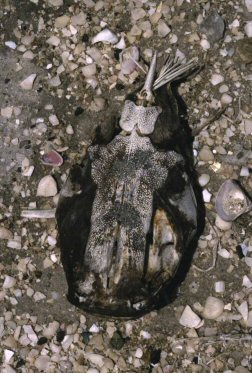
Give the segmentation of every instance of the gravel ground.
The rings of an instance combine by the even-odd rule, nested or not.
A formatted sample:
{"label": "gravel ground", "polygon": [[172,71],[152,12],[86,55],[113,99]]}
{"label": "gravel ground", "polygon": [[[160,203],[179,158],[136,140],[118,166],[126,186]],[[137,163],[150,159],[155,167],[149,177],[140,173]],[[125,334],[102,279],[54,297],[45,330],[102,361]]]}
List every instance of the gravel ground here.
{"label": "gravel ground", "polygon": [[[244,214],[230,224],[216,217],[215,202],[218,189],[224,181],[231,178],[239,180],[248,194],[252,194],[251,160],[252,128],[251,93],[252,69],[252,1],[167,0],[162,2],[143,0],[130,1],[0,0],[0,96],[1,100],[0,133],[0,259],[0,358],[1,372],[86,372],[90,373],[129,372],[227,372],[247,373],[252,371],[252,256],[252,233],[251,213]],[[195,137],[194,145],[195,163],[202,187],[206,210],[206,223],[189,271],[174,301],[162,309],[135,320],[106,319],[82,313],[66,300],[67,285],[60,261],[60,252],[56,243],[57,231],[54,219],[29,219],[21,217],[21,211],[29,209],[55,209],[57,198],[71,165],[81,160],[98,127],[108,137],[120,112],[125,95],[138,87],[145,74],[127,58],[127,53],[140,54],[139,65],[147,67],[153,49],[157,50],[161,61],[170,52],[184,58],[197,57],[202,68],[188,80],[180,84],[179,91],[187,107],[189,125],[194,129],[219,109],[228,105],[224,114]],[[62,165],[55,167],[42,163],[53,148],[57,152],[56,157]],[[101,41],[94,43],[93,37],[106,28],[105,37],[108,43]],[[123,54],[124,65],[119,63],[121,49],[133,47]],[[127,74],[127,62],[132,70]]]}

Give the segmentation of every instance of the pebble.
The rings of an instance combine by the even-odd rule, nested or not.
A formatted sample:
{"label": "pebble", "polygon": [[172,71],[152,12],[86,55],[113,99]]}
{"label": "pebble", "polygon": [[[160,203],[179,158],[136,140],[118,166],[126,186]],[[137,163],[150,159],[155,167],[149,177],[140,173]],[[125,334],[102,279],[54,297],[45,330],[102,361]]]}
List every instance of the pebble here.
{"label": "pebble", "polygon": [[141,348],[137,348],[137,350],[135,352],[135,357],[141,359],[143,355],[143,352]]}
{"label": "pebble", "polygon": [[227,93],[223,93],[225,94],[222,94],[221,99],[221,103],[225,105],[229,105],[233,100],[233,98],[229,95]]}
{"label": "pebble", "polygon": [[13,41],[7,41],[6,40],[5,45],[11,49],[15,50],[17,46],[15,42]]}
{"label": "pebble", "polygon": [[144,18],[146,14],[146,13],[143,8],[135,8],[137,9],[133,9],[131,12],[131,16],[133,21],[138,21],[140,19]]}
{"label": "pebble", "polygon": [[66,129],[66,133],[70,135],[73,135],[74,133],[73,127],[69,124],[70,125],[67,125]]}
{"label": "pebble", "polygon": [[48,81],[49,85],[52,87],[59,87],[57,86],[61,85],[61,81],[59,76],[57,75],[55,76]]}
{"label": "pebble", "polygon": [[157,31],[158,29],[158,36],[162,38],[166,37],[171,31],[171,30],[166,23],[162,20],[160,20],[158,24]]}
{"label": "pebble", "polygon": [[34,58],[34,53],[31,51],[27,51],[23,54],[22,58],[23,57],[24,59],[31,60]]}
{"label": "pebble", "polygon": [[60,44],[60,40],[57,36],[53,35],[48,39],[47,38],[46,42],[51,45],[56,47]]}
{"label": "pebble", "polygon": [[224,77],[222,75],[218,74],[213,74],[210,81],[211,81],[211,82],[214,86],[219,84],[224,81]]}
{"label": "pebble", "polygon": [[57,185],[55,179],[50,175],[46,175],[46,176],[42,178],[39,182],[37,189],[37,196],[50,197],[55,196],[57,193]]}
{"label": "pebble", "polygon": [[202,193],[204,202],[207,203],[209,203],[211,200],[212,194],[206,189],[204,189]]}
{"label": "pebble", "polygon": [[252,21],[251,21],[247,22],[247,23],[244,28],[245,32],[248,37],[252,37]]}
{"label": "pebble", "polygon": [[20,83],[21,88],[25,90],[31,90],[32,88],[37,75],[38,74],[31,74]]}
{"label": "pebble", "polygon": [[225,291],[225,285],[224,281],[217,281],[217,283],[216,281],[214,285],[215,289],[215,292],[218,293],[224,293]]}
{"label": "pebble", "polygon": [[66,27],[70,20],[70,17],[66,15],[62,15],[64,16],[57,17],[55,20],[55,27],[58,28],[62,28]]}
{"label": "pebble", "polygon": [[248,177],[250,174],[249,168],[244,166],[243,165],[240,172],[240,176],[243,177]]}
{"label": "pebble", "polygon": [[95,75],[96,73],[96,64],[94,63],[89,65],[88,65],[82,68],[82,74],[87,78],[89,78]]}
{"label": "pebble", "polygon": [[252,120],[250,119],[245,119],[244,122],[244,130],[246,135],[248,135],[252,134]]}
{"label": "pebble", "polygon": [[8,240],[7,245],[7,247],[13,249],[20,250],[22,246],[21,245],[21,241],[13,239],[9,239],[11,240]]}
{"label": "pebble", "polygon": [[224,308],[224,302],[220,299],[210,296],[206,299],[205,305],[203,310],[203,314],[204,318],[209,319],[215,319],[219,317],[223,312]]}
{"label": "pebble", "polygon": [[221,16],[220,17],[218,13],[214,13],[210,15],[200,24],[199,28],[201,33],[206,35],[209,42],[212,43],[219,41],[223,37],[225,26],[224,22]]}
{"label": "pebble", "polygon": [[214,160],[214,156],[211,150],[208,146],[204,146],[199,152],[198,156],[199,158],[199,160],[206,162],[212,161]]}
{"label": "pebble", "polygon": [[209,44],[208,40],[204,39],[201,39],[200,44],[203,49],[206,50],[210,49],[210,42]]}
{"label": "pebble", "polygon": [[8,275],[5,275],[4,281],[3,286],[2,284],[3,289],[8,289],[14,287],[16,283],[16,279]]}
{"label": "pebble", "polygon": [[9,363],[11,359],[14,354],[14,352],[10,350],[6,349],[4,351],[4,359],[5,363],[9,364],[7,363]]}
{"label": "pebble", "polygon": [[203,174],[199,176],[198,180],[201,187],[203,187],[207,185],[208,184],[210,180],[210,176],[207,174]]}
{"label": "pebble", "polygon": [[85,356],[85,358],[93,364],[100,368],[104,365],[104,357],[101,355],[93,353],[86,353]]}
{"label": "pebble", "polygon": [[0,239],[9,240],[11,240],[13,237],[13,235],[11,231],[4,227],[0,227]]}
{"label": "pebble", "polygon": [[194,312],[193,311],[190,306],[187,305],[184,310],[180,318],[179,323],[184,326],[190,328],[197,328],[201,326],[201,320],[199,316]]}
{"label": "pebble", "polygon": [[51,361],[49,356],[45,355],[37,357],[34,364],[36,368],[40,371],[46,371],[49,367],[50,361]]}
{"label": "pebble", "polygon": [[95,368],[89,368],[87,371],[87,373],[99,373],[99,371]]}
{"label": "pebble", "polygon": [[59,121],[56,115],[55,114],[51,114],[49,117],[49,122],[54,126],[55,126],[59,125]]}
{"label": "pebble", "polygon": [[13,108],[12,106],[8,106],[10,107],[1,108],[1,116],[9,119],[10,118],[11,118],[13,112]]}

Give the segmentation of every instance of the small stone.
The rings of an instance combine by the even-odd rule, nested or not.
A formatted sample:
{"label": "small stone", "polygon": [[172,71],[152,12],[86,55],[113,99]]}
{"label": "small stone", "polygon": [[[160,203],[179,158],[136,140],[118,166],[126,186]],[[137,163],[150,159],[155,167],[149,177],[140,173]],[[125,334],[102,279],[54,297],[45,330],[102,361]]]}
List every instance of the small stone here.
{"label": "small stone", "polygon": [[89,368],[87,371],[87,373],[99,373],[99,371],[95,368]]}
{"label": "small stone", "polygon": [[73,135],[74,133],[73,127],[69,124],[70,125],[67,125],[66,129],[66,133],[70,135]]}
{"label": "small stone", "polygon": [[0,239],[8,240],[12,240],[13,236],[12,232],[6,228],[4,227],[0,227]]}
{"label": "small stone", "polygon": [[207,174],[202,174],[198,179],[200,186],[202,187],[206,186],[209,182],[210,180],[210,176]]}
{"label": "small stone", "polygon": [[210,296],[206,300],[203,312],[203,316],[207,319],[215,319],[219,317],[223,312],[224,308],[224,302],[220,299]]}
{"label": "small stone", "polygon": [[180,318],[179,323],[184,326],[190,328],[196,328],[200,326],[201,326],[201,320],[199,316],[194,312],[193,311],[190,306],[187,305],[184,310]]}
{"label": "small stone", "polygon": [[94,324],[90,327],[89,332],[92,333],[99,333],[100,329],[96,324]]}
{"label": "small stone", "polygon": [[13,249],[20,250],[22,246],[21,245],[21,241],[13,239],[9,240],[8,239],[7,246],[7,247]]}
{"label": "small stone", "polygon": [[218,74],[213,74],[210,81],[211,81],[211,82],[214,86],[219,84],[224,81],[224,77],[222,75]]}
{"label": "small stone", "polygon": [[34,81],[36,78],[37,74],[32,74],[29,76],[20,83],[21,88],[25,90],[31,90],[33,86]]}
{"label": "small stone", "polygon": [[243,275],[243,280],[242,285],[246,287],[247,288],[252,288],[252,282],[249,278],[249,277],[245,275],[244,277]]}
{"label": "small stone", "polygon": [[70,17],[66,15],[62,15],[64,16],[57,17],[55,20],[55,27],[58,28],[62,28],[66,27],[70,20]]}
{"label": "small stone", "polygon": [[248,305],[247,301],[243,301],[237,308],[238,310],[241,314],[245,322],[246,321],[248,320]]}
{"label": "small stone", "polygon": [[222,94],[221,99],[221,103],[225,105],[226,105],[230,104],[233,100],[233,98],[229,95],[227,93],[223,93],[225,94]]}
{"label": "small stone", "polygon": [[63,4],[63,0],[47,0],[49,4],[49,5],[54,6],[56,7],[64,5]]}
{"label": "small stone", "polygon": [[219,255],[224,258],[227,259],[231,258],[231,254],[230,253],[227,249],[223,248],[220,248],[218,251],[218,255]]}
{"label": "small stone", "polygon": [[220,17],[218,13],[214,13],[210,15],[200,24],[199,28],[201,33],[206,35],[209,42],[212,43],[216,42],[221,39],[222,39],[224,33],[225,25],[223,20],[221,16]]}
{"label": "small stone", "polygon": [[47,38],[46,42],[51,45],[56,47],[60,44],[60,40],[57,36],[53,35],[48,39]]}
{"label": "small stone", "polygon": [[49,117],[49,122],[54,126],[55,126],[59,125],[59,121],[56,115],[55,114],[51,114]]}
{"label": "small stone", "polygon": [[14,354],[14,352],[10,350],[6,349],[4,351],[4,360],[6,364],[10,363],[10,361]]}
{"label": "small stone", "polygon": [[240,176],[243,177],[248,177],[250,174],[249,168],[244,166],[243,165],[240,172]]}
{"label": "small stone", "polygon": [[79,12],[81,13],[75,15],[71,17],[71,24],[75,26],[78,26],[85,25],[86,21],[86,16],[83,12]]}
{"label": "small stone", "polygon": [[244,130],[246,135],[248,135],[252,134],[252,120],[250,119],[245,119],[244,122]]}
{"label": "small stone", "polygon": [[39,292],[35,292],[33,296],[33,297],[35,301],[36,302],[37,302],[46,298],[46,297],[43,293]]}
{"label": "small stone", "polygon": [[42,371],[47,371],[49,367],[50,361],[51,361],[49,356],[45,355],[40,355],[42,356],[37,357],[34,364],[35,366],[38,370],[44,372]]}
{"label": "small stone", "polygon": [[216,227],[217,227],[222,230],[225,231],[231,229],[232,223],[233,222],[228,222],[224,220],[218,215],[216,215],[215,223]]}
{"label": "small stone", "polygon": [[145,17],[146,13],[143,8],[136,8],[137,9],[133,9],[131,12],[131,16],[133,21],[136,21]]}
{"label": "small stone", "polygon": [[166,37],[171,31],[171,30],[166,23],[162,20],[160,20],[158,24],[157,31],[158,29],[158,36],[164,38],[162,37]]}
{"label": "small stone", "polygon": [[51,87],[58,87],[61,83],[60,78],[57,74],[56,76],[50,79],[49,82],[48,82]]}
{"label": "small stone", "polygon": [[252,21],[251,21],[247,22],[247,23],[244,28],[245,32],[248,37],[252,37]]}
{"label": "small stone", "polygon": [[252,0],[245,0],[245,4],[247,8],[248,12],[252,12]]}
{"label": "small stone", "polygon": [[82,68],[82,74],[87,78],[89,78],[95,75],[96,73],[96,64],[94,63],[89,65],[88,65]]}
{"label": "small stone", "polygon": [[206,189],[204,189],[202,193],[204,202],[207,203],[209,203],[211,200],[212,194]]}
{"label": "small stone", "polygon": [[249,37],[238,40],[236,43],[236,49],[238,54],[244,63],[251,63],[252,61],[252,38],[247,38]]}
{"label": "small stone", "polygon": [[34,53],[31,51],[27,51],[23,54],[22,58],[23,57],[24,59],[31,60],[34,58]]}
{"label": "small stone", "polygon": [[92,101],[90,106],[90,110],[94,112],[99,112],[103,110],[105,106],[105,99],[101,97],[95,97],[93,101]]}
{"label": "small stone", "polygon": [[224,281],[216,281],[214,287],[215,285],[215,292],[218,293],[224,293],[225,291],[225,285]]}
{"label": "small stone", "polygon": [[96,366],[100,368],[103,366],[104,362],[104,357],[101,355],[93,353],[86,353],[85,356],[86,359]]}
{"label": "small stone", "polygon": [[208,40],[204,39],[201,39],[200,44],[203,49],[206,50],[210,49],[210,42],[209,44]]}
{"label": "small stone", "polygon": [[7,41],[6,40],[5,45],[11,49],[15,50],[17,46],[15,42],[13,41]]}
{"label": "small stone", "polygon": [[7,118],[11,118],[13,112],[13,108],[12,106],[8,106],[10,107],[1,108],[1,116]]}
{"label": "small stone", "polygon": [[14,287],[16,283],[16,279],[8,275],[5,275],[4,281],[3,286],[2,284],[3,289],[8,289]]}
{"label": "small stone", "polygon": [[137,348],[137,350],[135,352],[135,357],[141,359],[143,355],[143,352],[141,348]]}
{"label": "small stone", "polygon": [[212,152],[208,146],[204,146],[199,152],[198,156],[199,158],[199,160],[206,162],[212,161],[214,160],[214,156]]}

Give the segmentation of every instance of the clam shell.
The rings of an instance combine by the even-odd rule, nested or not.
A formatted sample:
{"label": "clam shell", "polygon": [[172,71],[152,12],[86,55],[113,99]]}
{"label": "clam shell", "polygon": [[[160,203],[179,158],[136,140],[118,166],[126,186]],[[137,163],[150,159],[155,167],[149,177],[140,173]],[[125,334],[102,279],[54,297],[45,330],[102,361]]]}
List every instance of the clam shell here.
{"label": "clam shell", "polygon": [[251,210],[252,208],[252,202],[249,198],[244,192],[239,185],[235,180],[226,180],[221,186],[218,192],[215,205],[217,213],[223,220],[228,221],[233,221],[239,216]]}
{"label": "clam shell", "polygon": [[55,151],[56,150],[52,150],[47,153],[43,154],[43,155],[41,158],[41,160],[43,164],[55,167],[58,167],[62,165],[63,163],[63,159],[60,154]]}

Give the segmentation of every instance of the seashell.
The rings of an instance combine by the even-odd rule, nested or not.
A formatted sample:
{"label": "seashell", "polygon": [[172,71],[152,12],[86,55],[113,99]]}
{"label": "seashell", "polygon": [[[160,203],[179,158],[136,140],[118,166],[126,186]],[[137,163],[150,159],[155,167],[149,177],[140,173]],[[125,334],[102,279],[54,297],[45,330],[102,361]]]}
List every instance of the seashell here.
{"label": "seashell", "polygon": [[43,155],[41,158],[41,160],[43,164],[55,167],[58,167],[62,165],[63,163],[63,159],[60,154],[55,151],[56,150],[52,150],[47,153],[43,154]]}
{"label": "seashell", "polygon": [[115,46],[115,48],[123,50],[121,49],[125,49],[126,45],[124,38],[124,36],[122,36],[120,40]]}
{"label": "seashell", "polygon": [[51,175],[47,175],[41,179],[38,185],[37,190],[37,196],[50,197],[55,196],[57,193],[57,186],[56,182],[52,176]]}
{"label": "seashell", "polygon": [[179,321],[180,324],[186,327],[193,328],[197,328],[201,326],[201,320],[199,316],[194,312],[193,311],[190,306],[187,305],[184,310]]}
{"label": "seashell", "polygon": [[252,208],[252,202],[248,197],[243,191],[239,185],[235,180],[226,180],[221,186],[218,192],[215,205],[217,213],[223,220],[228,221],[233,221],[239,216],[251,210]]}
{"label": "seashell", "polygon": [[98,42],[101,42],[109,44],[116,44],[118,41],[118,39],[116,35],[111,31],[107,28],[105,29],[104,29],[95,36],[92,39],[92,44],[94,44]]}
{"label": "seashell", "polygon": [[219,317],[223,312],[224,308],[224,302],[220,299],[210,296],[206,299],[206,302],[204,307],[203,314],[204,318],[209,319],[215,319]]}
{"label": "seashell", "polygon": [[133,46],[129,48],[128,48],[122,52],[121,53],[120,55],[121,71],[123,74],[128,75],[130,74],[136,69],[137,65],[135,62],[136,60],[136,63],[139,59],[139,51],[137,47]]}
{"label": "seashell", "polygon": [[37,75],[38,74],[31,74],[20,83],[21,88],[25,90],[31,90],[33,86],[34,81]]}

